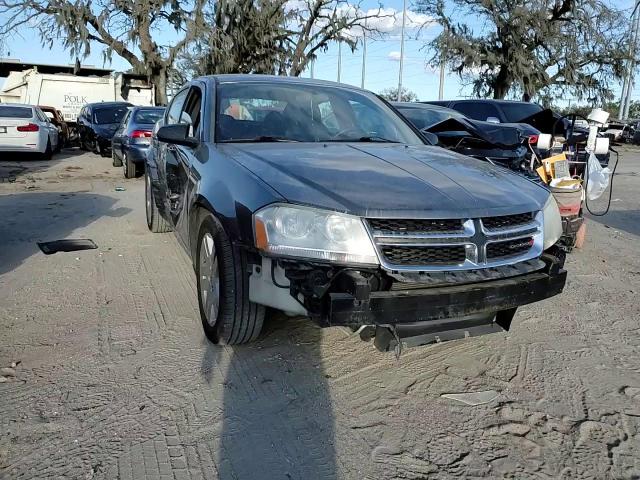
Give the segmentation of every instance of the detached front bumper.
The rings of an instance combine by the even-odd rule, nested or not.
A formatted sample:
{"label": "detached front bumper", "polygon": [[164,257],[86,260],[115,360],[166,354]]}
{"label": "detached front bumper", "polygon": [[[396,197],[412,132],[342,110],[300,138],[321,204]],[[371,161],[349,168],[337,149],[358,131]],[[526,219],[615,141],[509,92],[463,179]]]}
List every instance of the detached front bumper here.
{"label": "detached front bumper", "polygon": [[474,321],[487,323],[482,320],[474,320],[469,318],[512,309],[552,297],[562,292],[566,281],[566,271],[561,269],[551,269],[515,277],[472,284],[437,287],[413,290],[379,291],[369,293],[368,298],[357,299],[354,295],[347,293],[330,293],[329,310],[326,320],[329,325],[390,325],[431,322],[438,332],[475,325]]}

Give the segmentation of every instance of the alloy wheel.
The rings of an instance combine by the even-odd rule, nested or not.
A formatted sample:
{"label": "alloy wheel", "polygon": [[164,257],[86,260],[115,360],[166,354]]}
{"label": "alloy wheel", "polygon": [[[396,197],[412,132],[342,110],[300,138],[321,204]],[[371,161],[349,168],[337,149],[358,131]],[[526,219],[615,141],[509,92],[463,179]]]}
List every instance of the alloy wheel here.
{"label": "alloy wheel", "polygon": [[200,287],[201,299],[207,322],[210,326],[214,326],[217,322],[219,312],[220,300],[220,286],[219,267],[215,243],[212,235],[208,232],[202,237],[199,258],[199,266],[198,270],[200,277]]}

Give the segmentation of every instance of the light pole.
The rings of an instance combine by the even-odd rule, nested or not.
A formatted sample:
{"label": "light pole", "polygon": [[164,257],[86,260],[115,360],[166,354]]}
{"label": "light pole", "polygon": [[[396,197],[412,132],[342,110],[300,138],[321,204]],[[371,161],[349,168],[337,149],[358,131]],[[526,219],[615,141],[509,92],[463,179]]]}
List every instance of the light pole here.
{"label": "light pole", "polygon": [[400,61],[399,66],[399,77],[398,84],[397,101],[399,102],[401,101],[402,89],[403,65],[404,59],[404,48],[406,17],[406,12],[407,4],[406,0],[403,0],[403,14],[402,18],[401,41]]}

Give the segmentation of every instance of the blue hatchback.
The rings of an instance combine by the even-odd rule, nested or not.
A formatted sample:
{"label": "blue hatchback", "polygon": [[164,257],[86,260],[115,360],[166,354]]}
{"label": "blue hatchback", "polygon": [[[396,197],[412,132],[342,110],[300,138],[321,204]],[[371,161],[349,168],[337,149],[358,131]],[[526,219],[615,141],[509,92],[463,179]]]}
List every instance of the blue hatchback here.
{"label": "blue hatchback", "polygon": [[157,121],[164,115],[165,107],[144,107],[131,107],[122,120],[112,139],[112,152],[113,166],[118,167],[122,166],[125,178],[133,178],[143,172],[146,155],[149,147],[154,127]]}

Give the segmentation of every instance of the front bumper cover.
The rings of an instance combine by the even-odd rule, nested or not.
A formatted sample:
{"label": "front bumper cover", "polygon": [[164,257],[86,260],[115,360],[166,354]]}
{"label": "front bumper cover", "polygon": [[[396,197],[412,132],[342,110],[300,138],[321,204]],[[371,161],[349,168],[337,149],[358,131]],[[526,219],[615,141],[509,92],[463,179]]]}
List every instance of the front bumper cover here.
{"label": "front bumper cover", "polygon": [[[566,271],[561,269],[553,269],[549,271],[541,271],[515,277],[472,284],[437,287],[414,290],[404,290],[371,292],[367,298],[359,300],[351,293],[330,293],[329,308],[326,320],[329,325],[392,325],[431,321],[437,323],[450,318],[452,322],[471,315],[508,310],[545,299],[561,293],[566,281]],[[441,325],[444,330],[449,326]]]}

